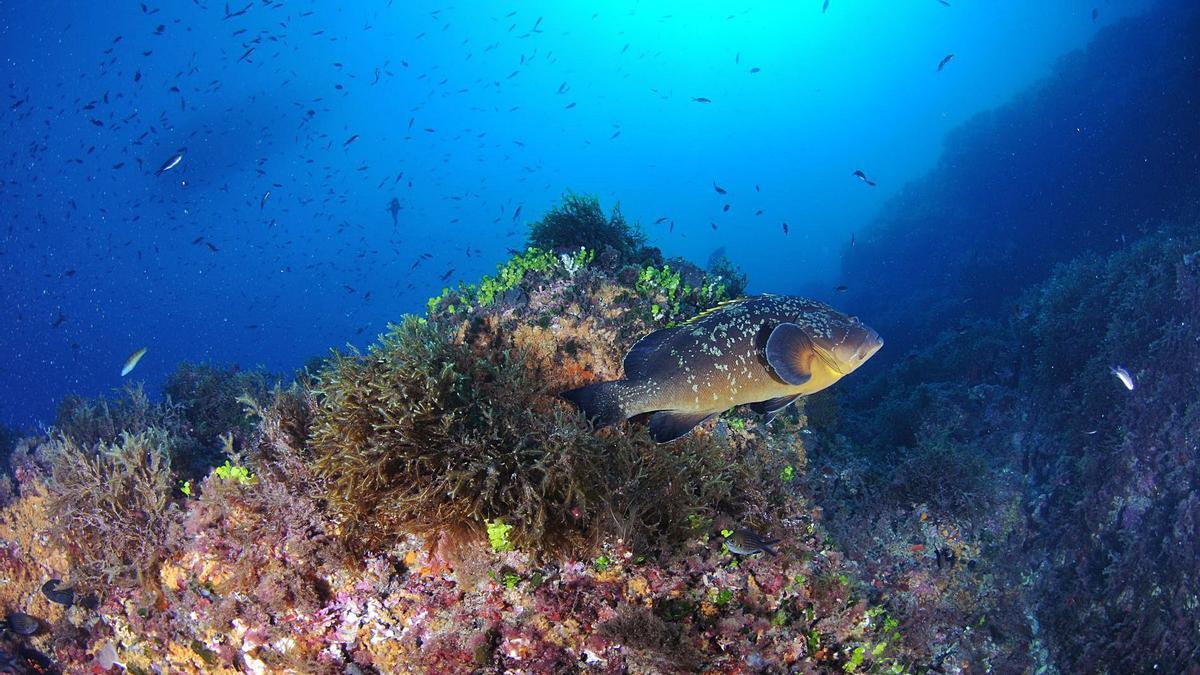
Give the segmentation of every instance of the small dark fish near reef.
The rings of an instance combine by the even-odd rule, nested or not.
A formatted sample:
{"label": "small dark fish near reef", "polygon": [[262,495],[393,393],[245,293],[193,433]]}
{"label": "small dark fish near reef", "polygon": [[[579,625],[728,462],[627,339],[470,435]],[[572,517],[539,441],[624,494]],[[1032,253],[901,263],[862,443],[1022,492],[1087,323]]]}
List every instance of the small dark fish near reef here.
{"label": "small dark fish near reef", "polygon": [[642,338],[630,350],[623,362],[625,379],[588,385],[561,393],[598,426],[606,426],[649,412],[649,432],[659,444],[685,436],[697,425],[736,405],[750,404],[753,411],[771,416],[801,396],[821,391],[864,364],[883,344],[878,334],[856,318],[841,313],[822,302],[796,297],[767,295],[731,301],[699,315],[681,325],[656,331]]}
{"label": "small dark fish near reef", "polygon": [[0,621],[0,630],[5,630],[21,636],[30,636],[36,634],[41,627],[40,621],[36,618],[26,613],[14,611],[9,613],[4,621]]}
{"label": "small dark fish near reef", "polygon": [[741,528],[736,530],[725,541],[725,546],[732,552],[739,555],[752,555],[760,552],[764,552],[773,556],[778,554],[772,547],[780,543],[780,539],[767,538],[750,529]]}
{"label": "small dark fish near reef", "polygon": [[63,587],[63,582],[53,577],[42,585],[41,590],[44,596],[51,601],[69,607],[74,604],[74,589],[71,587]]}

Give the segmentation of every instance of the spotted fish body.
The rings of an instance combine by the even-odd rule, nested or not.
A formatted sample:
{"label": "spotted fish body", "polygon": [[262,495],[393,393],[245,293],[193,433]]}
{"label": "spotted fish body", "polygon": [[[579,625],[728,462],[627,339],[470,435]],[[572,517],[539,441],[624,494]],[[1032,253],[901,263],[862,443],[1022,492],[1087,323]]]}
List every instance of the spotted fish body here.
{"label": "spotted fish body", "polygon": [[818,301],[795,297],[770,295],[740,299],[714,308],[681,325],[653,332],[636,343],[624,359],[625,379],[586,386],[562,393],[600,427],[650,412],[650,432],[657,442],[668,442],[686,434],[698,424],[736,405],[747,404],[764,415],[778,412],[800,396],[820,391],[856,369],[883,345],[877,333],[853,317],[849,317]]}

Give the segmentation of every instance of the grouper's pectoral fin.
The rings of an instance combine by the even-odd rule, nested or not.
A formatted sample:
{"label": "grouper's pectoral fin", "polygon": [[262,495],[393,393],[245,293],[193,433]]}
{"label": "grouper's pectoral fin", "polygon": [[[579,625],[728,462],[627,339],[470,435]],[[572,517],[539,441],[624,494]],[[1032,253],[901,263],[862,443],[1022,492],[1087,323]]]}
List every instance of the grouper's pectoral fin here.
{"label": "grouper's pectoral fin", "polygon": [[772,416],[785,408],[797,399],[800,395],[789,395],[766,400],[749,404],[749,408],[754,412],[763,415]]}
{"label": "grouper's pectoral fin", "polygon": [[683,411],[665,410],[653,413],[650,417],[649,424],[649,432],[656,442],[661,444],[669,442],[685,436],[698,425],[720,413],[695,413]]}
{"label": "grouper's pectoral fin", "polygon": [[816,348],[810,337],[799,325],[792,323],[781,323],[773,329],[766,343],[765,354],[767,362],[784,383],[795,386],[803,385],[812,378],[812,364],[817,355]]}

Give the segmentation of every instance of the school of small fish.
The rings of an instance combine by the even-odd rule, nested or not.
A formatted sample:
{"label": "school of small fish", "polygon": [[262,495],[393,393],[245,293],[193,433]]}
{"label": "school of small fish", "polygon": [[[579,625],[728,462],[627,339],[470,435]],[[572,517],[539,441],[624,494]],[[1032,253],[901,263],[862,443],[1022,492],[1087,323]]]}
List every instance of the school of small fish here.
{"label": "school of small fish", "polygon": [[[427,222],[418,196],[434,192],[460,214],[445,219],[445,232],[458,234],[480,215],[466,208],[476,203],[509,238],[524,235],[521,198],[479,205],[477,187],[449,188],[446,178],[424,175],[407,161],[407,147],[434,138],[434,146],[478,153],[486,148],[525,149],[526,141],[500,124],[495,128],[454,128],[426,112],[425,100],[497,92],[536,69],[561,69],[559,56],[536,41],[548,31],[566,31],[551,18],[519,6],[494,13],[495,34],[485,42],[462,41],[463,60],[496,59],[507,48],[517,55],[495,81],[455,81],[436,63],[413,63],[402,45],[431,39],[429,26],[388,40],[399,47],[369,64],[353,64],[337,56],[301,75],[273,65],[281,54],[321,45],[341,45],[370,37],[379,27],[371,20],[361,26],[361,35],[321,23],[331,10],[320,5],[266,0],[220,5],[194,0],[190,3],[138,3],[141,21],[122,34],[108,36],[92,56],[97,70],[72,81],[59,74],[59,99],[41,99],[10,81],[6,103],[9,133],[49,126],[50,119],[77,118],[90,129],[88,139],[57,157],[50,131],[27,139],[29,147],[6,158],[0,197],[25,186],[18,177],[23,166],[53,161],[91,171],[90,180],[131,180],[139,185],[121,211],[80,207],[72,195],[65,195],[62,214],[53,215],[41,204],[10,214],[8,228],[97,219],[121,223],[126,231],[143,231],[144,212],[167,212],[154,237],[82,233],[95,258],[61,262],[43,258],[63,298],[79,292],[115,258],[142,264],[176,258],[185,250],[199,251],[190,260],[198,275],[215,266],[237,265],[248,255],[265,257],[278,275],[324,279],[356,302],[345,304],[348,316],[364,315],[372,297],[417,294],[450,282],[484,252],[469,245],[447,248],[438,241],[405,241],[405,222]],[[763,190],[739,177],[711,177],[712,217],[687,223],[667,213],[653,220],[660,236],[687,236],[690,227],[724,233],[744,231],[747,215],[769,221],[775,236],[794,239],[807,228],[795,219],[772,218],[759,202]],[[396,116],[394,137],[382,138],[372,131],[321,125],[343,105],[374,106],[372,94],[401,84],[420,93],[387,114]],[[271,95],[279,106],[268,114],[251,105],[217,107],[228,81],[249,76],[275,82]],[[336,213],[361,195],[366,185],[376,190],[392,235],[382,239]],[[654,88],[651,93],[682,108],[714,111],[733,102],[722,92]],[[219,60],[194,55],[183,64],[174,59],[175,42],[196,39],[189,22],[210,21],[218,27],[203,38],[221,46]],[[565,69],[547,89],[567,116],[591,105],[579,82]],[[248,316],[275,309],[285,302],[283,293],[247,288],[239,292]],[[271,239],[266,245],[241,243],[230,231],[206,226],[210,222],[260,223]],[[70,334],[83,325],[60,307],[42,315],[17,317]],[[207,195],[238,194],[248,210],[235,213],[206,211]],[[455,8],[431,6],[422,10],[438,31],[454,31]],[[773,70],[745,62],[738,51],[730,58],[738,74],[762,80]],[[513,159],[522,181],[533,179],[540,169],[536,158]],[[637,43],[625,42],[607,58],[640,59],[646,56]],[[379,147],[398,148],[387,166],[373,166],[365,160]],[[331,257],[319,261],[293,252],[318,245],[333,248]],[[612,120],[606,142],[623,143],[630,137],[620,120]],[[282,167],[274,157],[281,146],[295,153],[297,165]],[[837,14],[840,2],[824,0],[810,18]],[[377,281],[388,267],[407,271],[382,288]],[[252,178],[238,185],[225,178],[235,169],[254,172]],[[127,376],[146,352],[144,348],[129,357],[119,372]],[[850,175],[871,188],[878,184],[864,169],[854,168]],[[70,41],[81,30],[64,20],[63,38]],[[216,152],[215,145],[240,144],[240,153]],[[303,86],[306,79],[330,84],[324,92]],[[942,72],[957,55],[949,51],[935,66]],[[165,93],[170,106],[141,105]],[[241,323],[248,332],[262,328],[262,321]],[[842,180],[844,168],[832,167],[828,173]],[[366,320],[355,332],[361,335],[373,322]],[[514,104],[507,113],[525,114]],[[82,349],[77,337],[70,348]]]}

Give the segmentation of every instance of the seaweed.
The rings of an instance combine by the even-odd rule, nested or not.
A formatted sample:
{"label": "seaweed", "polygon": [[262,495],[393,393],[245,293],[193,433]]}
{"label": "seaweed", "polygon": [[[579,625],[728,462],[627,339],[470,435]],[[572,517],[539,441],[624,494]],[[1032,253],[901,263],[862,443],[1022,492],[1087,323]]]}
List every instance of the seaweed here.
{"label": "seaweed", "polygon": [[177,520],[178,510],[170,497],[174,479],[171,469],[171,448],[178,440],[162,429],[152,427],[138,433],[123,432],[115,442],[83,446],[70,437],[60,434],[39,450],[52,466],[47,486],[48,508],[52,524],[50,533],[68,552],[72,560],[74,578],[83,584],[94,587],[100,584],[138,585],[154,577],[165,556],[168,531]]}
{"label": "seaweed", "polygon": [[606,218],[597,197],[568,192],[562,196],[560,204],[545,214],[542,219],[531,224],[528,240],[528,246],[552,252],[573,251],[583,247],[599,250],[612,249],[620,261],[637,263],[646,257],[646,236],[636,224],[630,225],[622,215],[619,206],[614,207],[610,215]]}
{"label": "seaweed", "polygon": [[515,546],[543,550],[577,549],[603,533],[612,533],[640,545],[677,540],[688,532],[688,514],[714,509],[730,495],[730,480],[721,446],[705,435],[694,435],[675,449],[655,445],[645,432],[594,434],[583,419],[557,402],[517,349],[483,354],[453,340],[449,328],[410,316],[363,354],[338,355],[320,376],[310,443],[317,473],[329,483],[329,501],[348,543],[372,550],[385,546],[405,530],[431,536],[443,532],[483,535],[487,523],[501,520],[513,529],[505,535]]}

